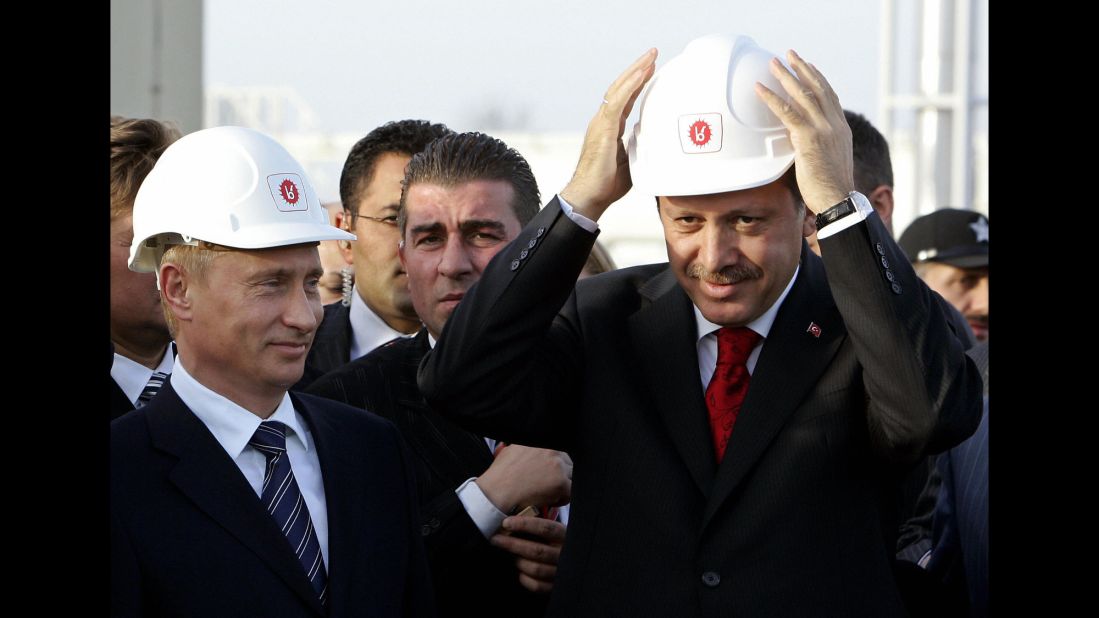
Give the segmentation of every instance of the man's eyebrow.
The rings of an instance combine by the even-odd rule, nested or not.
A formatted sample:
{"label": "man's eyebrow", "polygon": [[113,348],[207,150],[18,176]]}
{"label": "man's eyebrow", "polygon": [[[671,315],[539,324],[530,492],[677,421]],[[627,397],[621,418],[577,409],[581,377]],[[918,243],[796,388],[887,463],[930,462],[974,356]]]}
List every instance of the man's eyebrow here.
{"label": "man's eyebrow", "polygon": [[485,228],[489,228],[502,233],[506,227],[502,222],[496,220],[482,219],[472,219],[461,222],[460,229],[463,233],[467,233]]}
{"label": "man's eyebrow", "polygon": [[441,231],[444,227],[442,223],[438,222],[431,222],[427,223],[419,224],[410,228],[410,233],[414,235],[425,233]]}

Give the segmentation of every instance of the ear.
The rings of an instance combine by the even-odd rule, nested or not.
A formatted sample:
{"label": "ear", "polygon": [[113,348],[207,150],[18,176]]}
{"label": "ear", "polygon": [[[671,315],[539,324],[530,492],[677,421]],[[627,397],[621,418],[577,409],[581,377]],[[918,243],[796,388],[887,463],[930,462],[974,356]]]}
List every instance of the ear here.
{"label": "ear", "polygon": [[[350,215],[350,211],[344,210],[336,211],[334,225],[339,228],[350,232],[353,219]],[[347,240],[341,240],[336,242],[340,253],[347,265],[353,265],[353,253],[351,247],[351,241]]]}
{"label": "ear", "polygon": [[190,294],[191,281],[185,272],[177,265],[173,263],[167,262],[162,264],[158,272],[158,286],[161,292],[161,301],[172,313],[178,322],[186,322],[192,320],[193,310]]}
{"label": "ear", "polygon": [[803,226],[802,233],[803,237],[809,237],[817,232],[816,215],[808,206],[803,206],[805,213],[803,221]]}
{"label": "ear", "polygon": [[892,233],[892,216],[894,208],[894,203],[892,187],[885,185],[880,185],[867,196],[872,206],[888,230]]}

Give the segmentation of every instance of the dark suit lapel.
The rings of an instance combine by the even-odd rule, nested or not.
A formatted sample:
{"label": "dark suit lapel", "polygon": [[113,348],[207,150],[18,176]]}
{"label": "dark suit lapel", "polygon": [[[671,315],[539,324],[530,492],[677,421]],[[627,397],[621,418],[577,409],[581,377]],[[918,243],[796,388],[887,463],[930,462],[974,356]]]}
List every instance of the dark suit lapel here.
{"label": "dark suit lapel", "polygon": [[704,399],[698,372],[696,322],[690,299],[678,284],[671,270],[664,270],[638,290],[642,296],[652,300],[651,304],[634,314],[629,321],[631,340],[636,342],[635,356],[643,374],[641,383],[648,385],[649,399],[655,402],[657,411],[671,439],[699,488],[705,494],[709,493],[714,477],[715,465]]}
{"label": "dark suit lapel", "polygon": [[326,313],[313,345],[318,350],[318,355],[315,365],[321,369],[321,374],[328,372],[347,363],[350,359],[351,336],[350,315],[350,307],[345,307],[339,302],[326,305]]}
{"label": "dark suit lapel", "polygon": [[396,407],[394,414],[402,430],[402,434],[412,447],[413,452],[423,459],[439,478],[456,487],[470,477],[480,475],[493,462],[493,457],[482,437],[460,428],[429,408],[416,382],[417,372],[420,362],[429,349],[426,329],[422,329],[416,338],[407,343],[399,342],[392,345],[403,345],[404,351],[396,368],[396,374],[384,376],[391,387]]}
{"label": "dark suit lapel", "polygon": [[170,377],[156,397],[146,406],[149,429],[154,446],[178,457],[178,462],[168,477],[194,504],[252,551],[317,612],[323,614],[323,609],[300,564],[283,535],[235,464],[210,432],[173,391]]}
{"label": "dark suit lapel", "polygon": [[[846,329],[829,290],[820,258],[810,252],[804,242],[801,266],[798,278],[778,313],[762,349],[751,379],[749,390],[735,425],[723,460],[718,469],[713,491],[709,498],[703,522],[705,526],[762,454],[824,372],[846,336]],[[809,332],[810,323],[819,327],[819,337]]]}

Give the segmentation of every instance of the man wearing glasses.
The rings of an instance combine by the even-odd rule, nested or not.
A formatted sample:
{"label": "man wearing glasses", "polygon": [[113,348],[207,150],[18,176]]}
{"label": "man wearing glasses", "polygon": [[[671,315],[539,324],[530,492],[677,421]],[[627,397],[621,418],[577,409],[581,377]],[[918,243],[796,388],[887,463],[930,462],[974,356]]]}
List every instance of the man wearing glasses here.
{"label": "man wearing glasses", "polygon": [[307,359],[303,377],[292,390],[302,390],[322,375],[368,353],[388,341],[415,334],[422,326],[409,297],[406,275],[396,254],[400,236],[397,226],[397,212],[401,195],[401,181],[410,158],[433,140],[454,132],[442,124],[409,119],[387,123],[370,132],[353,146],[345,162],[340,179],[340,197],[344,209],[336,218],[337,226],[356,234],[358,240],[341,242],[343,258],[355,271],[355,285],[342,301],[324,306],[324,316]]}

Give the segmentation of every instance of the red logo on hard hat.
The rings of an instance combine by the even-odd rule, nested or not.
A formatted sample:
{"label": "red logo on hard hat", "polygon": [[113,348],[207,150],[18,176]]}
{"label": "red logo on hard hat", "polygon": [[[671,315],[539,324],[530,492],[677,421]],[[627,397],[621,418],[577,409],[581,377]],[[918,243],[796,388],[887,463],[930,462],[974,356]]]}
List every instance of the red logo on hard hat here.
{"label": "red logo on hard hat", "polygon": [[711,125],[700,118],[691,125],[688,130],[689,137],[694,144],[699,147],[705,146],[710,140],[712,136]]}
{"label": "red logo on hard hat", "polygon": [[292,205],[297,203],[300,198],[300,193],[297,186],[290,179],[285,179],[279,186],[280,194],[283,200]]}

